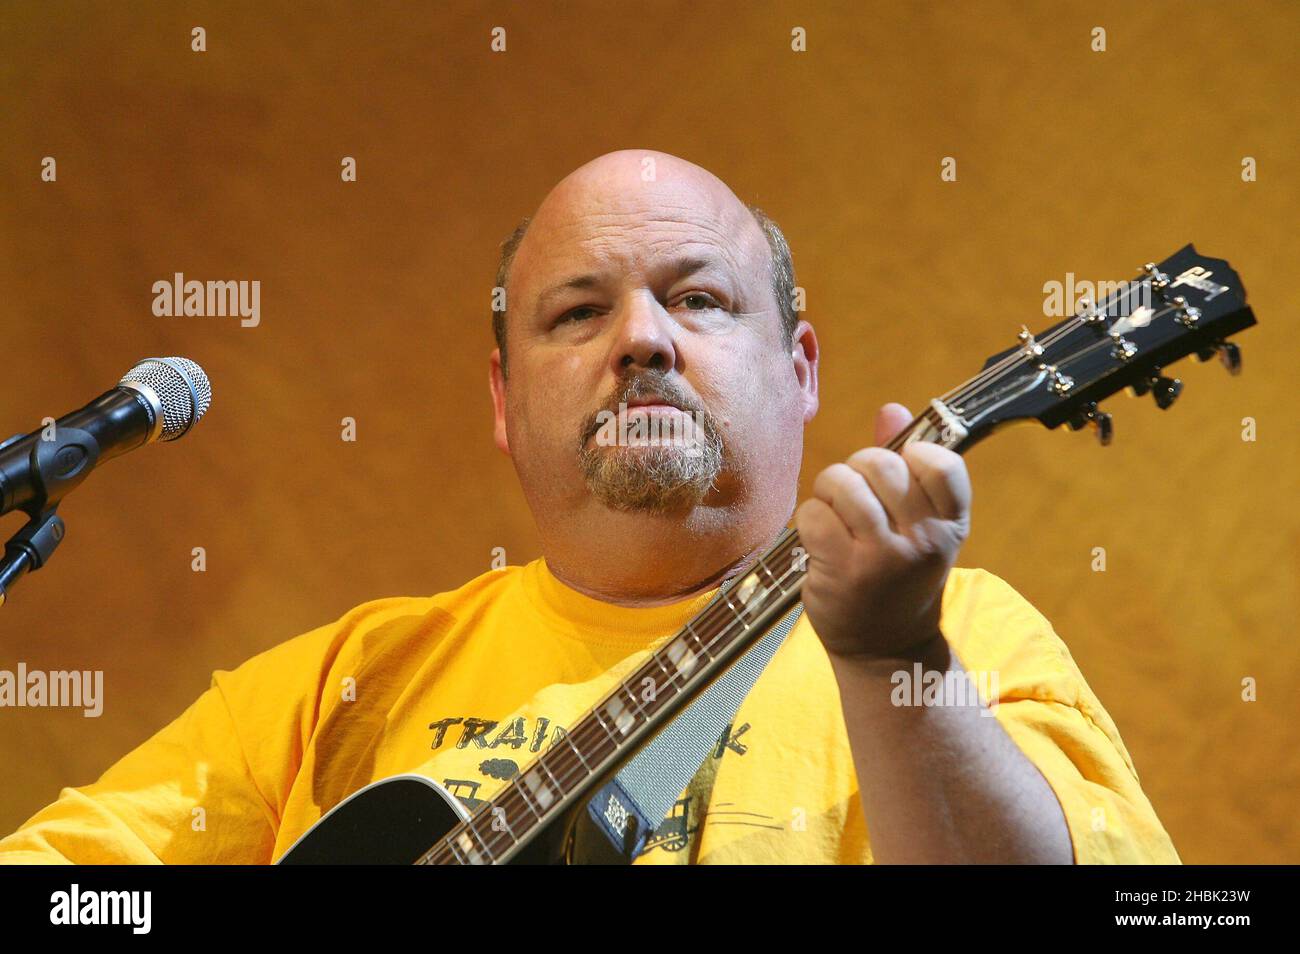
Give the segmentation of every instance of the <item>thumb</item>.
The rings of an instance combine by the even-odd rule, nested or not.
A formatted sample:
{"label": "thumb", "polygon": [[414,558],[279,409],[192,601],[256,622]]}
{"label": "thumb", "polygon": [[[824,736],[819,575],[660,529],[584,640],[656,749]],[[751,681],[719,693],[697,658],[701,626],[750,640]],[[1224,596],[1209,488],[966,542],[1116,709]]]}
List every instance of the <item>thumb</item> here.
{"label": "thumb", "polygon": [[905,405],[894,402],[883,405],[877,414],[875,425],[875,437],[877,446],[883,446],[907,426],[915,418]]}

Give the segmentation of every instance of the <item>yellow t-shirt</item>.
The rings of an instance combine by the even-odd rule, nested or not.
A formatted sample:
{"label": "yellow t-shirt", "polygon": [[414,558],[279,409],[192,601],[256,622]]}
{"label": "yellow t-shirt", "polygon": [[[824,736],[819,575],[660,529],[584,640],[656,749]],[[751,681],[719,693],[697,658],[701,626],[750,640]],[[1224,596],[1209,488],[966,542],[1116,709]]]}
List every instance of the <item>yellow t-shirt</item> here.
{"label": "yellow t-shirt", "polygon": [[[69,788],[0,844],[0,862],[149,863],[267,863],[277,859],[332,806],[370,782],[406,772],[425,773],[472,807],[491,797],[707,603],[714,592],[669,606],[627,609],[588,598],[558,581],[540,558],[524,566],[489,571],[454,591],[426,597],[380,599],[360,605],[339,619],[255,656],[233,671],[215,671],[211,686],[185,712],[86,786]],[[637,864],[726,863],[870,863],[872,856],[836,682],[824,649],[804,614],[772,659]],[[951,571],[942,601],[941,629],[967,671],[998,672],[995,717],[1049,783],[1062,804],[1078,863],[1181,863],[1140,785],[1131,759],[1114,725],[1047,620],[1003,580],[983,570],[958,568]]]}

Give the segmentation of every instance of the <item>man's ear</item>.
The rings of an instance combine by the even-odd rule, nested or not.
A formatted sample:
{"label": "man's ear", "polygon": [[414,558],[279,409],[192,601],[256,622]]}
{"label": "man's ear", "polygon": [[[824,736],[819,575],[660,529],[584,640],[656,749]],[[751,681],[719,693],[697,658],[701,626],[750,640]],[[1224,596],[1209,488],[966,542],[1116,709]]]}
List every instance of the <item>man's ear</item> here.
{"label": "man's ear", "polygon": [[505,380],[501,366],[499,349],[493,349],[490,358],[490,366],[489,381],[493,404],[494,416],[494,440],[499,449],[508,456],[510,453],[507,434],[505,400]]}
{"label": "man's ear", "polygon": [[813,326],[807,320],[800,320],[794,332],[792,346],[792,358],[804,405],[804,423],[810,422],[819,409],[818,383],[818,370],[819,346]]}

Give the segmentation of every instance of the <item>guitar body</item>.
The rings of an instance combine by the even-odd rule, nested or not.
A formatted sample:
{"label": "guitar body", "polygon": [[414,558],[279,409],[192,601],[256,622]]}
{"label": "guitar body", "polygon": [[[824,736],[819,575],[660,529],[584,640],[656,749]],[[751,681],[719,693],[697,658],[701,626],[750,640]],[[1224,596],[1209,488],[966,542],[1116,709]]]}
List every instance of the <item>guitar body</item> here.
{"label": "guitar body", "polygon": [[[416,774],[403,774],[377,781],[357,791],[325,814],[288,849],[277,864],[413,864],[433,845],[439,842],[456,824],[469,818],[470,813],[456,797],[430,778]],[[562,863],[567,825],[562,817],[543,831],[509,862],[513,864],[541,864]]]}

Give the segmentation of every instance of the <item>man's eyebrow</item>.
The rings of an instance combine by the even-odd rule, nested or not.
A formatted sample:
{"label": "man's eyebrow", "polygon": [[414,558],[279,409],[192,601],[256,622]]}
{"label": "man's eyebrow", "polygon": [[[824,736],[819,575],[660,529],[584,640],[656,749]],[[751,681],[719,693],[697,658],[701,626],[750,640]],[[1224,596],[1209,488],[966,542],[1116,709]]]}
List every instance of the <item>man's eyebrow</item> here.
{"label": "man's eyebrow", "polygon": [[[682,256],[665,265],[662,270],[676,281],[708,268],[715,267],[724,272],[728,271],[726,264],[720,259],[709,256]],[[539,295],[537,305],[539,311],[544,309],[547,303],[564,292],[573,289],[590,289],[601,285],[602,276],[594,273],[589,273],[572,277],[548,288]]]}
{"label": "man's eyebrow", "polygon": [[538,297],[537,306],[539,311],[545,308],[548,302],[570,289],[584,289],[596,287],[600,284],[600,276],[593,274],[586,274],[570,278],[543,291]]}
{"label": "man's eyebrow", "polygon": [[675,280],[681,279],[704,269],[715,266],[725,270],[726,266],[720,259],[710,256],[683,256],[670,265],[668,270]]}

